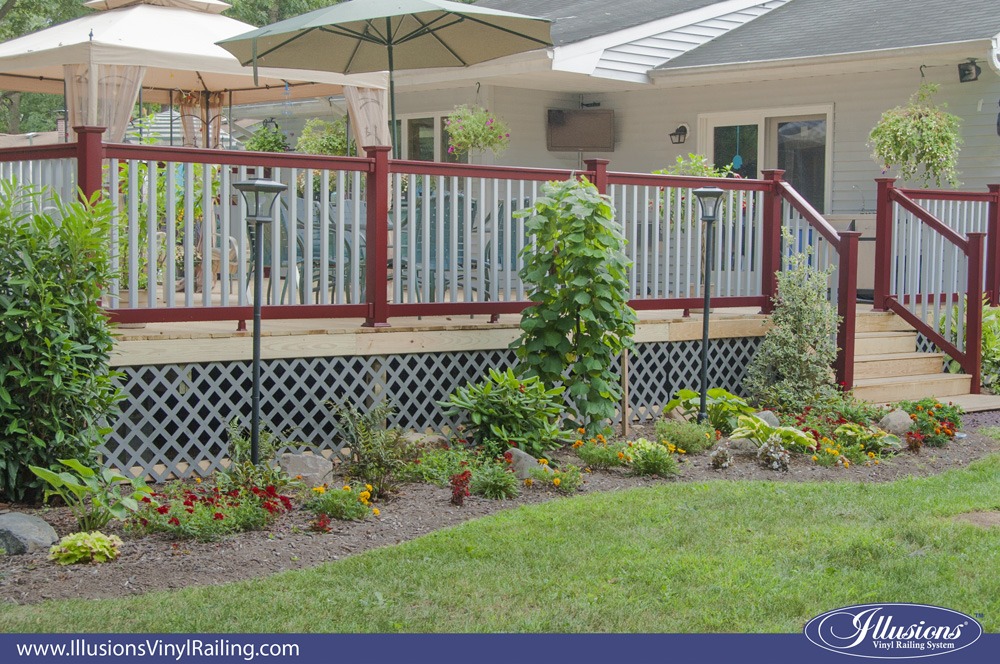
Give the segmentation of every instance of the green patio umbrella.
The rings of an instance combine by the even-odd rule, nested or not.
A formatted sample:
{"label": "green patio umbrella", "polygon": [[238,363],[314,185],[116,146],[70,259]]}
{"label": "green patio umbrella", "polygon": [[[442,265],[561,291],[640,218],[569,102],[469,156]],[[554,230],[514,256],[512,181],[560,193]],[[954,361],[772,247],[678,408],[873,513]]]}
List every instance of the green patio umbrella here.
{"label": "green patio umbrella", "polygon": [[394,150],[398,150],[393,72],[398,69],[414,69],[466,66],[551,45],[550,22],[544,19],[443,0],[353,0],[307,13],[219,42],[220,46],[232,53],[246,66],[316,70],[349,73],[389,71],[390,97]]}

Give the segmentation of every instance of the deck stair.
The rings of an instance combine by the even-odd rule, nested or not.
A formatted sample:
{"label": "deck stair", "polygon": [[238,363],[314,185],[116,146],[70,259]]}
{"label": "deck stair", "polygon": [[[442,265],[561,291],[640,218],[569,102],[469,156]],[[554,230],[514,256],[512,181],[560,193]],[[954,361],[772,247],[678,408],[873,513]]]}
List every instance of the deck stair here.
{"label": "deck stair", "polygon": [[889,313],[859,312],[857,319],[854,366],[855,378],[854,395],[860,399],[871,402],[883,403],[932,397],[942,399],[971,394],[971,375],[943,373],[944,354],[940,353],[917,352],[917,332],[899,317]]}

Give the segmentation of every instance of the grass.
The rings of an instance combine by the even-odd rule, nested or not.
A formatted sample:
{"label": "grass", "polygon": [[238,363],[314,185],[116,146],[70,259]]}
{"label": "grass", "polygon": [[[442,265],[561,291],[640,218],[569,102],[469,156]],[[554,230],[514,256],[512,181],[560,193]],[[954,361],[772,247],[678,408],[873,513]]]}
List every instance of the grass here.
{"label": "grass", "polygon": [[984,529],[949,519],[961,512],[1000,509],[1000,456],[992,456],[960,471],[884,484],[747,482],[680,483],[607,494],[595,494],[513,510],[320,567],[219,587],[197,588],[119,600],[49,602],[33,606],[0,608],[0,632],[118,631],[139,632],[796,632],[813,616],[838,606],[883,601],[929,603],[979,615],[988,632],[1000,629],[1000,528]]}

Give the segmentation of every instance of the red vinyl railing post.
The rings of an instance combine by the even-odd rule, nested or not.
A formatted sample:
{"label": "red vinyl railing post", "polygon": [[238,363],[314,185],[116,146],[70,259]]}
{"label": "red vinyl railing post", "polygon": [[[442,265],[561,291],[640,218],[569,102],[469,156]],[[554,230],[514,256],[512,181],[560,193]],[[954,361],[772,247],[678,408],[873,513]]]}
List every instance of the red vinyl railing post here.
{"label": "red vinyl railing post", "polygon": [[389,177],[388,159],[391,148],[387,146],[364,147],[368,159],[374,159],[374,168],[368,172],[366,187],[367,202],[366,239],[366,285],[365,289],[368,312],[364,326],[369,327],[388,327],[388,253],[389,233],[388,229]]}
{"label": "red vinyl railing post", "polygon": [[967,316],[966,329],[966,362],[965,371],[972,376],[970,389],[973,394],[980,394],[981,375],[982,313],[983,294],[982,279],[984,245],[986,234],[982,233],[968,233],[968,277],[966,311]]}
{"label": "red vinyl railing post", "polygon": [[102,141],[102,135],[106,130],[102,127],[79,126],[73,128],[77,135],[77,183],[83,198],[89,201],[95,193],[102,191],[103,146]]}
{"label": "red vinyl railing post", "polygon": [[584,161],[588,171],[593,174],[593,178],[592,182],[601,194],[607,194],[609,184],[607,168],[610,162],[608,159],[592,158]]}
{"label": "red vinyl railing post", "polygon": [[838,249],[839,264],[838,295],[838,313],[841,319],[837,334],[838,355],[836,363],[836,372],[837,380],[845,391],[853,388],[854,373],[857,287],[858,243],[861,233],[853,231],[840,232],[840,243]]}
{"label": "red vinyl railing post", "polygon": [[893,212],[892,208],[891,191],[894,187],[895,178],[877,178],[876,229],[876,246],[875,251],[873,311],[887,311],[886,302],[890,294],[890,285],[893,231],[892,224]]}
{"label": "red vinyl railing post", "polygon": [[988,186],[991,195],[988,207],[988,218],[985,256],[986,264],[986,293],[989,298],[989,304],[993,307],[1000,306],[1000,184],[993,184]]}
{"label": "red vinyl railing post", "polygon": [[769,314],[773,311],[773,300],[777,293],[777,274],[781,269],[781,251],[782,199],[778,190],[779,184],[783,177],[784,170],[778,169],[763,170],[763,179],[771,181],[771,186],[763,193],[763,232],[761,262],[762,295],[767,298],[760,313]]}

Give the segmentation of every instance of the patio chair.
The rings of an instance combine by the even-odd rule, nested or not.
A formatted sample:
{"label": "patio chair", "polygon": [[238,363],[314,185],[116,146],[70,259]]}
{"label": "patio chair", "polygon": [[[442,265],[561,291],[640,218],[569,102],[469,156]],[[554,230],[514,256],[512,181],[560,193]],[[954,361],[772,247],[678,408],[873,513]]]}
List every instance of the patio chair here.
{"label": "patio chair", "polygon": [[[431,301],[436,301],[437,274],[440,270],[443,274],[443,282],[446,288],[451,285],[452,279],[461,284],[465,276],[462,269],[466,267],[466,253],[467,247],[464,194],[445,195],[442,205],[438,204],[436,192],[427,199],[429,208],[427,214],[429,221],[425,248],[425,239],[423,198],[418,198],[412,215],[406,205],[397,212],[402,227],[400,248],[396,255],[400,263],[404,280],[410,278],[414,280],[418,300],[421,296],[423,279],[429,279],[429,296]],[[474,199],[471,203],[471,221],[474,228],[477,211],[477,203]],[[453,202],[456,207],[454,218],[457,241],[453,247]],[[409,264],[411,240],[413,244],[413,266]],[[439,254],[439,237],[443,251]],[[438,220],[439,210],[443,218]]]}

